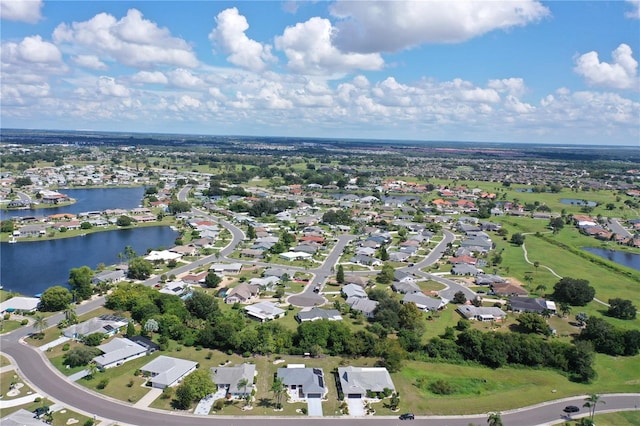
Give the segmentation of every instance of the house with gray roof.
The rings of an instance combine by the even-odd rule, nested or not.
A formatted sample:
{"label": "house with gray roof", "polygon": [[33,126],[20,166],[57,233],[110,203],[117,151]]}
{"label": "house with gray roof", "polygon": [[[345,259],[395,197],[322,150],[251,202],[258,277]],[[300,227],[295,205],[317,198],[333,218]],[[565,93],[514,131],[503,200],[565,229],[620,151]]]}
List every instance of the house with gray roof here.
{"label": "house with gray roof", "polygon": [[476,307],[472,305],[461,305],[456,309],[461,315],[467,319],[472,320],[485,321],[501,321],[505,319],[507,314],[501,308],[497,307]]}
{"label": "house with gray roof", "polygon": [[47,423],[35,417],[34,413],[22,408],[18,410],[1,418],[0,423],[3,426],[47,426]]}
{"label": "house with gray roof", "polygon": [[139,369],[144,375],[149,377],[149,381],[152,387],[162,389],[176,385],[185,377],[197,369],[198,363],[193,361],[187,360],[161,355]]}
{"label": "house with gray roof", "polygon": [[363,298],[368,298],[366,291],[360,285],[356,284],[348,284],[343,286],[341,290],[342,293],[347,299],[352,297]]}
{"label": "house with gray roof", "polygon": [[[254,378],[256,374],[256,369],[255,364],[245,363],[240,365],[227,367],[211,367],[211,377],[213,382],[215,383],[219,390],[226,389],[227,394],[235,398],[242,398],[251,393],[253,388]],[[238,385],[243,379],[247,379],[247,387],[242,387]]]}
{"label": "house with gray roof", "polygon": [[541,298],[534,298],[518,296],[513,296],[509,298],[509,304],[514,312],[532,312],[541,313],[546,310],[549,311],[554,312],[556,311],[556,307],[554,302],[547,301]]}
{"label": "house with gray roof", "polygon": [[374,316],[374,312],[380,302],[372,300],[365,298],[361,298],[354,296],[349,298],[345,301],[350,307],[353,310],[361,312],[368,318],[372,318]]}
{"label": "house with gray roof", "polygon": [[346,275],[344,279],[345,284],[355,284],[363,288],[367,288],[368,279],[365,277],[353,275]]}
{"label": "house with gray roof", "polygon": [[27,297],[17,296],[4,301],[5,302],[0,303],[0,313],[18,313],[35,312],[40,302],[40,299],[35,297]]}
{"label": "house with gray roof", "polygon": [[427,296],[422,293],[408,293],[403,297],[402,302],[403,304],[408,303],[414,303],[418,309],[425,311],[430,311],[434,312],[445,307],[449,301],[446,299],[438,299]]}
{"label": "house with gray roof", "polygon": [[328,310],[316,307],[305,310],[304,309],[297,314],[296,315],[296,320],[299,322],[303,322],[320,320],[325,319],[332,321],[339,321],[343,319],[339,311],[334,309],[330,309]]}
{"label": "house with gray roof", "polygon": [[382,392],[386,389],[390,389],[395,392],[395,387],[389,373],[386,368],[380,367],[356,367],[351,366],[347,367],[338,367],[338,373],[340,385],[345,398],[349,399],[354,398],[365,398],[368,392]]}
{"label": "house with gray roof", "polygon": [[100,283],[105,283],[114,284],[123,281],[126,277],[125,271],[121,270],[106,270],[99,272],[94,275],[91,280],[92,284],[96,285]]}
{"label": "house with gray roof", "polygon": [[126,338],[120,338],[116,337],[110,341],[97,347],[99,349],[104,353],[92,359],[100,369],[105,369],[121,365],[126,362],[146,355],[148,351],[146,347]]}
{"label": "house with gray roof", "polygon": [[244,309],[246,313],[250,316],[263,322],[267,320],[273,320],[285,315],[286,311],[278,307],[275,303],[267,301],[263,301],[252,305],[246,306]]}
{"label": "house with gray roof", "polygon": [[276,377],[280,378],[287,389],[287,393],[292,401],[303,401],[312,398],[323,398],[327,395],[328,390],[325,384],[324,375],[322,368],[305,368],[304,364],[291,364],[284,368],[278,368]]}
{"label": "house with gray roof", "polygon": [[474,276],[481,272],[475,266],[467,264],[455,264],[450,272],[454,275],[467,275]]}
{"label": "house with gray roof", "polygon": [[415,282],[411,281],[405,281],[401,282],[395,281],[392,284],[392,289],[397,292],[402,294],[421,293],[421,289],[419,287]]}
{"label": "house with gray roof", "polygon": [[110,315],[103,315],[101,316],[92,318],[81,323],[72,325],[63,330],[63,334],[64,336],[72,339],[79,340],[86,336],[96,333],[100,333],[106,336],[110,336],[114,335],[127,325],[129,321],[127,318]]}

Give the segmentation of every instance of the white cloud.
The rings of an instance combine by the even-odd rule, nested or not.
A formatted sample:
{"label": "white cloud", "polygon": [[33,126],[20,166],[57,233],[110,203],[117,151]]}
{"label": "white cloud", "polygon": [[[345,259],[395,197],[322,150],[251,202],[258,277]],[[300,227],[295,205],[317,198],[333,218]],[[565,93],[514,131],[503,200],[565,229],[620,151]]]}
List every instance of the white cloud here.
{"label": "white cloud", "polygon": [[350,72],[356,70],[377,70],[382,68],[384,62],[381,56],[376,53],[367,54],[353,53],[343,53],[332,44],[332,38],[333,28],[329,20],[318,17],[314,17],[303,23],[299,23],[292,27],[287,27],[282,35],[275,38],[276,49],[283,50],[288,59],[287,67],[296,73],[312,75],[323,75]]}
{"label": "white cloud", "polygon": [[640,0],[625,0],[632,6],[632,10],[629,11],[625,13],[625,16],[632,19],[640,19]]}
{"label": "white cloud", "polygon": [[454,1],[338,1],[330,7],[331,14],[341,20],[336,25],[334,37],[335,46],[344,51],[366,53],[377,52],[394,52],[426,43],[455,43],[464,41],[498,29],[504,30],[538,21],[550,14],[548,9],[535,0],[504,1],[487,1],[458,0]]}
{"label": "white cloud", "polygon": [[187,89],[191,89],[202,88],[204,84],[201,78],[192,74],[189,70],[184,69],[180,68],[167,73],[167,76],[171,85],[180,88]]}
{"label": "white cloud", "polygon": [[108,68],[106,64],[100,60],[98,56],[92,55],[79,55],[72,58],[73,62],[82,67],[91,69],[96,70],[105,70]]}
{"label": "white cloud", "polygon": [[129,89],[125,86],[116,82],[114,78],[105,76],[101,76],[97,81],[97,91],[102,95],[112,96],[117,97],[128,97],[130,94]]}
{"label": "white cloud", "polygon": [[7,56],[13,61],[20,61],[26,63],[57,64],[62,63],[62,55],[59,49],[53,44],[42,40],[41,36],[38,35],[24,38],[19,44],[13,43],[6,43],[3,47],[3,51],[7,48]]}
{"label": "white cloud", "polygon": [[42,0],[0,0],[0,17],[4,20],[16,21],[30,23],[36,23],[42,19],[41,12],[43,5]]}
{"label": "white cloud", "polygon": [[119,20],[106,13],[101,13],[84,22],[74,22],[70,25],[64,23],[59,25],[53,32],[53,40],[59,44],[71,44],[73,48],[88,50],[87,54],[104,55],[123,64],[131,67],[144,69],[159,65],[168,65],[192,68],[199,64],[190,46],[182,39],[171,36],[169,30],[165,28],[160,28],[153,22],[143,19],[141,12],[135,9],[130,9],[125,17]]}
{"label": "white cloud", "polygon": [[599,86],[620,89],[640,89],[640,81],[638,77],[638,62],[633,58],[631,48],[625,44],[620,44],[612,53],[613,63],[600,62],[597,52],[593,51],[584,54],[578,57],[574,71],[585,78],[588,84],[595,86]]}
{"label": "white cloud", "polygon": [[141,71],[132,76],[131,80],[136,83],[149,84],[168,84],[168,79],[162,72],[158,71],[151,72],[147,71]]}
{"label": "white cloud", "polygon": [[249,28],[249,24],[244,16],[239,14],[238,9],[234,7],[223,11],[218,14],[215,20],[217,25],[209,35],[209,39],[224,52],[229,55],[226,59],[235,65],[257,72],[264,71],[267,67],[269,62],[274,62],[276,58],[271,53],[271,46],[267,44],[263,44],[249,38],[245,33]]}
{"label": "white cloud", "polygon": [[490,80],[487,87],[494,89],[500,93],[507,93],[516,96],[521,96],[525,93],[526,89],[523,78],[510,78],[506,79],[500,79]]}

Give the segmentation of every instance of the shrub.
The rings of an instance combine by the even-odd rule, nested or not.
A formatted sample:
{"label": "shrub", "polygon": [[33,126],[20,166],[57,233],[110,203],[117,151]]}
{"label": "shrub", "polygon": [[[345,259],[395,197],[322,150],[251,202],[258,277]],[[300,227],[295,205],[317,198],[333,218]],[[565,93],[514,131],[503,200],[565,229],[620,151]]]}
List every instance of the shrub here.
{"label": "shrub", "polygon": [[28,324],[28,320],[27,319],[23,319],[21,322],[22,327],[23,326]]}
{"label": "shrub", "polygon": [[10,313],[5,313],[3,317],[4,320],[9,320],[10,318]]}
{"label": "shrub", "polygon": [[436,394],[441,395],[449,395],[454,393],[454,387],[448,382],[444,380],[440,379],[431,383],[429,386],[430,391]]}
{"label": "shrub", "polygon": [[69,343],[65,343],[62,348],[62,351],[68,351],[70,349],[70,345]]}
{"label": "shrub", "polygon": [[215,402],[213,406],[214,410],[219,411],[223,409],[224,405],[224,400],[220,399],[216,401]]}
{"label": "shrub", "polygon": [[97,387],[98,389],[102,389],[106,388],[109,382],[109,380],[108,378],[104,378],[98,383]]}

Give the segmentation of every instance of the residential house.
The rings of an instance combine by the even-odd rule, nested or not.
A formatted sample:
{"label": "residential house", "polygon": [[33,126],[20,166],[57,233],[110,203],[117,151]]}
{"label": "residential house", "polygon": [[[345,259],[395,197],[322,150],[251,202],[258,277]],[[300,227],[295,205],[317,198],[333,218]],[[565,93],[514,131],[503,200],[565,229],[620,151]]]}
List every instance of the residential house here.
{"label": "residential house", "polygon": [[181,254],[172,252],[168,250],[157,251],[153,250],[148,253],[149,254],[143,258],[148,261],[153,262],[165,263],[171,261],[175,261],[179,260],[182,256]]}
{"label": "residential house", "polygon": [[107,314],[97,317],[95,317],[81,323],[72,325],[63,330],[63,334],[64,336],[72,339],[79,340],[86,336],[96,333],[100,333],[106,336],[106,337],[115,335],[117,333],[128,324],[129,320],[126,318]]}
{"label": "residential house", "polygon": [[189,274],[182,277],[182,281],[188,284],[193,285],[200,285],[204,284],[206,278],[209,273],[209,271],[204,271],[197,274]]}
{"label": "residential house", "polygon": [[499,322],[505,319],[507,315],[503,310],[498,307],[477,307],[470,305],[462,305],[458,306],[457,311],[465,318],[471,320],[476,320],[486,322],[491,321],[495,321]]}
{"label": "residential house", "polygon": [[152,387],[162,389],[177,385],[185,377],[195,371],[198,366],[197,362],[162,355],[141,367],[140,370],[144,375],[148,377]]}
{"label": "residential house", "polygon": [[418,309],[425,311],[430,311],[434,312],[445,307],[449,301],[446,299],[438,299],[427,296],[422,293],[409,293],[404,295],[402,302],[403,304],[410,303],[414,303]]}
{"label": "residential house", "polygon": [[224,300],[226,304],[242,303],[244,304],[251,303],[257,299],[259,294],[260,288],[259,284],[251,284],[244,282],[239,284],[235,287],[228,291]]}
{"label": "residential house", "polygon": [[284,368],[278,368],[277,373],[277,377],[281,379],[289,395],[291,401],[304,401],[311,398],[316,398],[321,399],[325,397],[328,391],[325,382],[323,370],[320,368],[305,368],[304,364],[291,364]]}
{"label": "residential house", "polygon": [[375,310],[380,302],[372,300],[366,298],[362,298],[353,296],[348,298],[347,298],[346,302],[350,307],[353,310],[361,312],[368,318],[373,318]]}
{"label": "residential house", "polygon": [[316,307],[309,309],[304,309],[297,314],[295,318],[299,322],[303,322],[320,320],[325,319],[332,321],[339,321],[343,319],[338,310],[332,309],[327,310]]}
{"label": "residential house", "polygon": [[364,277],[360,276],[350,275],[346,275],[344,279],[344,283],[347,284],[355,284],[363,288],[366,288],[368,283],[368,279]]}
{"label": "residential house", "polygon": [[44,421],[37,418],[35,414],[23,408],[18,410],[5,416],[0,419],[0,424],[3,426],[48,426],[49,424]]}
{"label": "residential house", "polygon": [[547,301],[541,298],[533,298],[517,296],[513,296],[509,298],[509,304],[513,312],[530,312],[541,313],[545,311],[555,312],[556,308],[555,303],[551,301]]}
{"label": "residential house", "polygon": [[505,283],[506,281],[504,278],[498,275],[488,274],[478,274],[475,279],[475,283],[478,285],[491,285],[501,283]]}
{"label": "residential house", "polygon": [[[245,363],[237,366],[221,367],[211,367],[211,376],[212,380],[216,385],[219,390],[225,390],[227,395],[229,395],[234,398],[241,398],[245,397],[251,393],[254,387],[254,378],[256,374],[256,368],[255,364]],[[246,379],[247,386],[239,386],[240,383]]]}
{"label": "residential house", "polygon": [[455,264],[450,272],[454,275],[467,275],[474,276],[480,273],[480,269],[479,271],[475,266],[467,264]]}
{"label": "residential house", "polygon": [[518,285],[510,283],[504,282],[502,283],[494,283],[490,284],[491,289],[493,293],[499,296],[525,296],[529,293],[525,289]]}
{"label": "residential house", "polygon": [[147,348],[140,344],[126,338],[119,338],[117,337],[104,344],[96,347],[104,353],[101,355],[93,358],[93,360],[100,369],[105,369],[115,367],[123,364],[128,361],[147,355]]}
{"label": "residential house", "polygon": [[297,252],[289,251],[291,252],[280,253],[279,256],[282,259],[289,261],[302,260],[306,259],[310,259],[313,257],[312,254],[300,251],[295,251]]}
{"label": "residential house", "polygon": [[211,271],[219,275],[236,275],[240,273],[243,265],[240,263],[231,263],[227,264],[221,263],[219,264],[212,264],[209,269]]}
{"label": "residential house", "polygon": [[272,276],[276,277],[280,279],[285,275],[291,277],[292,274],[288,271],[284,269],[280,268],[268,268],[263,271],[263,277],[268,277]]}
{"label": "residential house", "polygon": [[402,252],[390,252],[389,254],[388,252],[389,258],[389,260],[395,262],[406,262],[409,258],[411,255],[410,253]]}
{"label": "residential house", "polygon": [[160,293],[173,295],[181,297],[184,297],[188,295],[193,291],[190,285],[183,281],[174,281],[172,282],[165,283],[163,287],[159,291]]}
{"label": "residential house", "polygon": [[394,281],[392,284],[392,289],[397,292],[402,294],[421,293],[421,290],[417,284],[413,281]]}
{"label": "residential house", "polygon": [[343,286],[341,292],[347,299],[352,297],[363,298],[368,298],[366,291],[360,285],[356,284],[348,284]]}
{"label": "residential house", "polygon": [[28,313],[35,312],[38,307],[40,303],[40,299],[35,297],[27,297],[17,296],[4,301],[5,302],[0,303],[0,314],[11,313]]}
{"label": "residential house", "polygon": [[91,280],[92,284],[96,285],[102,283],[114,284],[123,281],[126,277],[125,271],[121,270],[104,270],[97,273],[93,276]]}
{"label": "residential house", "polygon": [[359,367],[349,366],[347,367],[338,367],[338,373],[340,385],[343,394],[346,399],[366,398],[367,394],[383,392],[386,388],[395,391],[395,387],[389,373],[385,367]]}
{"label": "residential house", "polygon": [[259,320],[263,322],[267,320],[273,320],[281,317],[285,315],[286,311],[278,307],[275,303],[267,301],[263,301],[250,306],[246,306],[244,309],[246,313],[250,316]]}

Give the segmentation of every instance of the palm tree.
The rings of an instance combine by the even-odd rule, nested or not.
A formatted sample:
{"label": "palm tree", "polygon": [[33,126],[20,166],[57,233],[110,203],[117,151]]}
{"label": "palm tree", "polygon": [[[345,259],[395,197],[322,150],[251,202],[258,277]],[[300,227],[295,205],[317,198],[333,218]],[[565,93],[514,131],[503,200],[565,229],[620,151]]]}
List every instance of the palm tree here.
{"label": "palm tree", "polygon": [[278,409],[282,408],[282,398],[286,391],[285,385],[280,377],[276,377],[271,388],[271,392],[273,392],[276,399],[276,408]]}
{"label": "palm tree", "polygon": [[593,424],[593,420],[595,415],[596,407],[598,403],[602,403],[605,404],[605,401],[600,399],[602,398],[597,394],[592,394],[590,395],[585,400],[585,404],[584,402],[583,407],[585,407],[589,408],[590,412],[590,418]]}
{"label": "palm tree", "polygon": [[565,317],[567,317],[571,312],[571,306],[567,303],[560,303],[559,306],[561,314]]}
{"label": "palm tree", "polygon": [[249,394],[248,396],[246,390],[249,383],[248,379],[247,378],[243,378],[238,381],[237,386],[238,389],[242,389],[245,396],[246,403],[245,406],[249,406],[250,396]]}
{"label": "palm tree", "polygon": [[48,322],[43,314],[37,314],[33,317],[34,321],[33,326],[36,331],[38,331],[39,336],[43,336],[44,330],[48,328]]}
{"label": "palm tree", "polygon": [[490,413],[488,418],[487,421],[489,425],[490,426],[503,426],[503,422],[502,421],[500,412],[494,412]]}
{"label": "palm tree", "polygon": [[546,290],[546,285],[542,284],[537,285],[535,291],[543,295]]}

